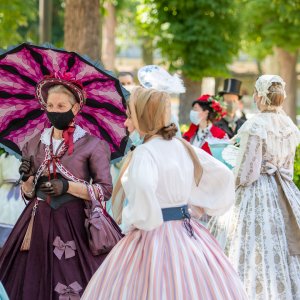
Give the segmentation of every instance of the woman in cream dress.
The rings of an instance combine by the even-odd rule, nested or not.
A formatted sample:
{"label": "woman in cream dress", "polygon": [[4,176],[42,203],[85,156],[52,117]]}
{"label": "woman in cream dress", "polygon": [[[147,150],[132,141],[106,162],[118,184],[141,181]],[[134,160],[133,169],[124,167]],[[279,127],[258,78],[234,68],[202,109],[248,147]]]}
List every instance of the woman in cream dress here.
{"label": "woman in cream dress", "polygon": [[293,182],[293,169],[295,150],[300,141],[300,131],[283,111],[281,107],[285,97],[285,84],[279,76],[273,75],[263,75],[256,81],[254,98],[260,111],[257,115],[244,123],[235,139],[240,143],[235,171],[236,177],[236,201],[232,210],[224,216],[212,219],[209,224],[209,229],[225,247],[225,252],[240,275],[250,299],[261,300],[287,300],[300,299],[300,192]]}

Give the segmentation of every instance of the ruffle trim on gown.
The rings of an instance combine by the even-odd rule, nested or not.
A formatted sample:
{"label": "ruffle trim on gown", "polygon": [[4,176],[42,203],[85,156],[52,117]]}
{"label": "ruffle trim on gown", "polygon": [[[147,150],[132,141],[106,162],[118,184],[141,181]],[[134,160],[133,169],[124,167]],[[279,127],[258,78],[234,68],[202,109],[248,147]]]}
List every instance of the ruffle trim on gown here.
{"label": "ruffle trim on gown", "polygon": [[[246,135],[253,135],[257,136],[261,139],[266,141],[266,142],[274,152],[273,154],[275,155],[280,151],[286,152],[289,154],[291,150],[294,151],[294,150],[300,142],[300,132],[296,125],[292,121],[288,116],[283,113],[271,113],[260,113],[245,122],[239,130],[238,134],[235,139],[240,138]],[[282,149],[282,144],[278,145],[278,139],[289,139],[288,149]]]}

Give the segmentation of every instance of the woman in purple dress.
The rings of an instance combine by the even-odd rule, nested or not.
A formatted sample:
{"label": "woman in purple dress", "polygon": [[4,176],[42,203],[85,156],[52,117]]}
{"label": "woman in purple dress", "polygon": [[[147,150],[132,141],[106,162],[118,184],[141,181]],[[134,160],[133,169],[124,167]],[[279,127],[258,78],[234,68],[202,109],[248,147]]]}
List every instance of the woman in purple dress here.
{"label": "woman in purple dress", "polygon": [[85,219],[85,202],[90,200],[89,190],[93,189],[98,199],[107,200],[111,197],[112,186],[109,163],[110,159],[110,150],[106,143],[88,133],[74,123],[74,118],[80,111],[85,101],[84,90],[75,82],[71,82],[64,79],[46,78],[39,83],[36,90],[37,97],[46,111],[48,118],[54,127],[45,129],[42,133],[37,135],[25,145],[22,151],[23,157],[20,171],[23,180],[22,187],[22,193],[29,202],[6,243],[0,256],[0,278],[11,299],[60,299],[64,296],[79,299],[91,277],[103,261],[106,255],[93,256],[89,248],[88,239],[84,225]]}

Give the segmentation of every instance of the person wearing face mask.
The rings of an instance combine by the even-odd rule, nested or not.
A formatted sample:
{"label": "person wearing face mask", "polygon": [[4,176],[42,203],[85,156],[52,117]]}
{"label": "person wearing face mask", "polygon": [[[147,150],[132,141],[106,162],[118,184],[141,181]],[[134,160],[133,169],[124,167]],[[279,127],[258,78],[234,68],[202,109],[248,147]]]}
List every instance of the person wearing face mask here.
{"label": "person wearing face mask", "polygon": [[[113,181],[113,185],[115,185],[120,175],[120,170],[122,166],[128,155],[138,146],[142,144],[144,140],[139,133],[135,128],[133,122],[128,118],[127,118],[124,124],[127,128],[129,134],[129,138],[125,151],[125,156],[119,161],[111,165],[111,173]],[[106,209],[108,213],[113,217],[112,204],[111,198],[106,204]],[[127,115],[130,114],[128,108],[127,110]],[[124,201],[124,205],[126,205],[128,201]],[[120,228],[122,228],[124,224],[120,224]]]}
{"label": "person wearing face mask", "polygon": [[227,114],[220,120],[215,123],[215,125],[227,133],[228,137],[231,138],[236,135],[239,129],[243,124],[246,120],[246,115],[238,108],[240,107],[239,100],[240,102],[242,97],[240,94],[241,81],[233,78],[224,80],[224,87],[223,91],[219,92],[219,96],[223,96],[223,99],[226,105],[226,110]]}
{"label": "person wearing face mask", "polygon": [[211,95],[203,95],[193,102],[192,106],[192,110],[190,112],[190,116],[191,124],[187,132],[183,133],[183,138],[190,142],[192,145],[202,149],[210,154],[212,154],[207,141],[209,139],[228,139],[226,132],[219,128],[214,125],[214,122],[220,118],[224,115],[222,108],[218,101],[214,100]]}
{"label": "person wearing face mask", "polygon": [[21,191],[28,204],[3,248],[0,257],[0,279],[3,283],[11,299],[57,299],[63,297],[68,290],[79,298],[93,274],[103,261],[107,254],[94,256],[89,247],[88,238],[85,226],[85,201],[90,201],[92,196],[91,189],[93,189],[97,200],[108,200],[112,192],[112,181],[110,173],[110,153],[109,146],[103,141],[96,137],[89,134],[75,122],[77,116],[85,102],[85,94],[80,82],[72,81],[62,77],[58,78],[54,77],[46,77],[36,86],[36,95],[53,127],[46,128],[25,144],[22,150],[22,162],[19,170],[22,175],[22,181]]}
{"label": "person wearing face mask", "polygon": [[131,72],[123,71],[118,73],[118,78],[120,82],[123,86],[124,88],[130,92],[136,87],[136,85],[134,81],[134,77],[132,73]]}

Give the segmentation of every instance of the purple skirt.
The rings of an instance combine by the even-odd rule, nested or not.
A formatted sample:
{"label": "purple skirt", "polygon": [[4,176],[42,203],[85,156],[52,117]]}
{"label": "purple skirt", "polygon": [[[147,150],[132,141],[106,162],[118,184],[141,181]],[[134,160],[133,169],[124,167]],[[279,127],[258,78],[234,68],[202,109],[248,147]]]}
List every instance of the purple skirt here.
{"label": "purple skirt", "polygon": [[29,251],[19,251],[30,220],[34,201],[29,204],[20,217],[6,243],[2,249],[0,255],[0,278],[11,300],[36,300],[59,299],[60,296],[66,296],[73,295],[74,299],[79,299],[92,276],[104,260],[107,254],[97,256],[93,256],[89,249],[86,231],[84,226],[85,216],[84,211],[85,205],[83,200],[78,198],[64,204],[57,209],[51,208],[46,202],[40,201],[39,202],[34,221],[31,243]]}

